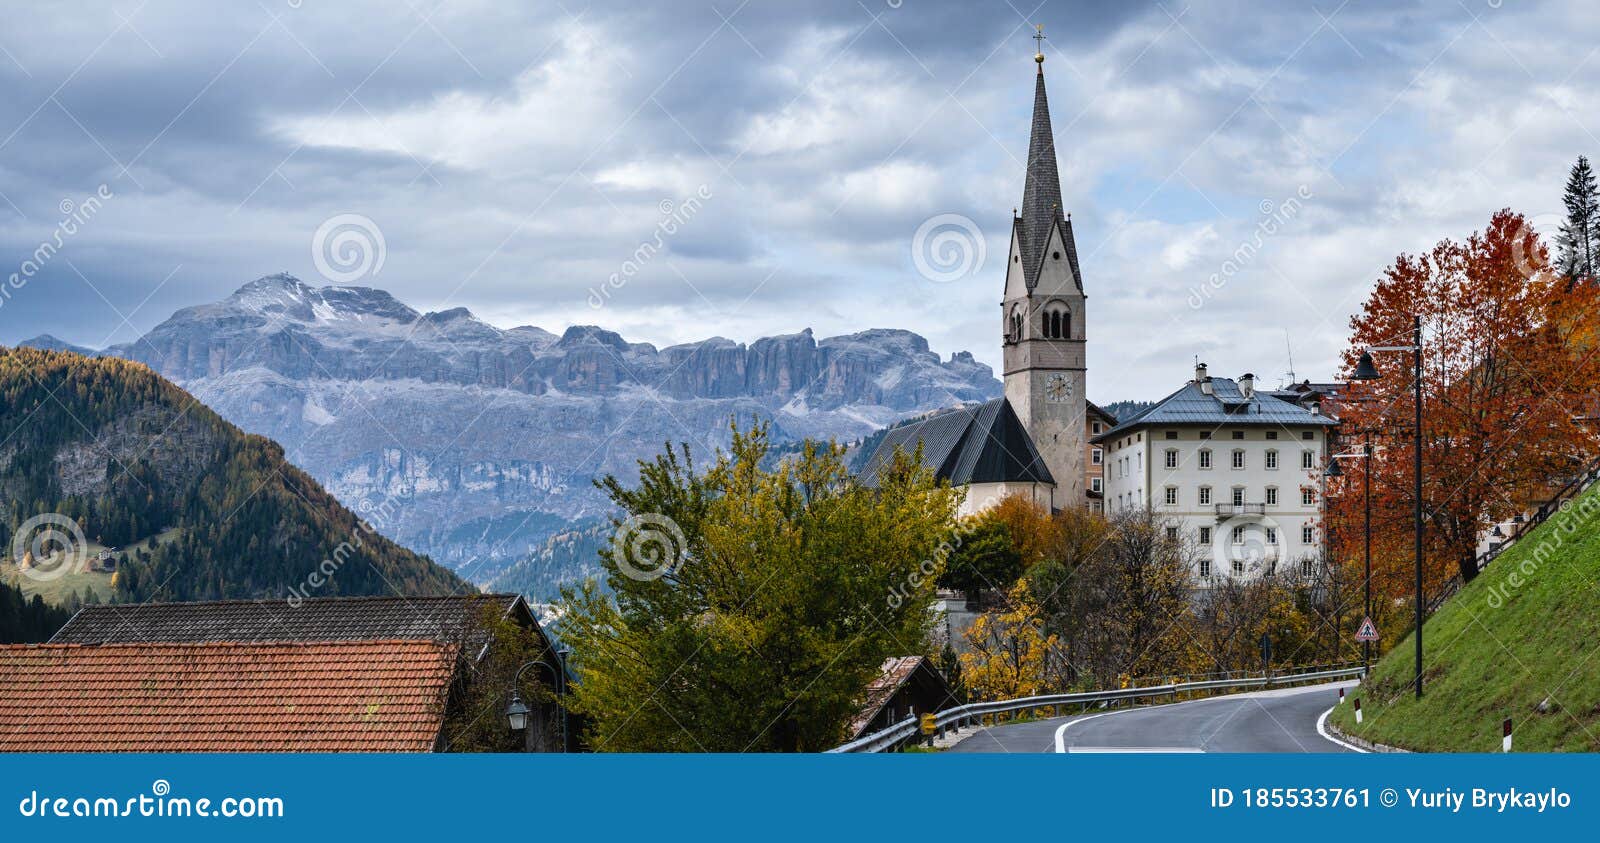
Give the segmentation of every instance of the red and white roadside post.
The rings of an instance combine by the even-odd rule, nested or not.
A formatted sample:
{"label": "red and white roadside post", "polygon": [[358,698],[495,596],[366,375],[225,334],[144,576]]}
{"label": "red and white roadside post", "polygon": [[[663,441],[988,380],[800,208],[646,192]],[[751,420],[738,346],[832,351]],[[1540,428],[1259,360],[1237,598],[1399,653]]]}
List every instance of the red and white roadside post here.
{"label": "red and white roadside post", "polygon": [[1345,689],[1341,687],[1338,690],[1338,696],[1337,705],[1342,705],[1345,699]]}
{"label": "red and white roadside post", "polygon": [[1502,752],[1509,753],[1512,749],[1512,718],[1506,718],[1503,722]]}
{"label": "red and white roadside post", "polygon": [[1353,701],[1355,720],[1357,724],[1362,724],[1363,718],[1361,707],[1361,702],[1359,698],[1355,698]]}

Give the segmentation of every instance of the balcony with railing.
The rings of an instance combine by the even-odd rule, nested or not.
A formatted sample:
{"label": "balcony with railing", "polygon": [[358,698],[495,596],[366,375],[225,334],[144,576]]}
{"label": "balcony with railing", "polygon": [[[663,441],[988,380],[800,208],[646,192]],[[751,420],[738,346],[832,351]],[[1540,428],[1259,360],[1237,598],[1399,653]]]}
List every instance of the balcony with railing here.
{"label": "balcony with railing", "polygon": [[1225,519],[1240,516],[1264,516],[1266,512],[1266,503],[1219,503],[1215,505],[1217,519]]}

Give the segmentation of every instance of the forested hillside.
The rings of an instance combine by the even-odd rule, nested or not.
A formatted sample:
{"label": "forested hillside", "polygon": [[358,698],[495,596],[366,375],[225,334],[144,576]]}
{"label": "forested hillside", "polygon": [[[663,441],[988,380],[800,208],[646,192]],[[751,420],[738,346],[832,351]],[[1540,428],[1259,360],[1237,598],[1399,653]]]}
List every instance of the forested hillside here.
{"label": "forested hillside", "polygon": [[452,573],[378,535],[304,473],[285,461],[282,447],[262,437],[245,434],[144,365],[113,358],[89,358],[66,352],[0,348],[0,558],[17,570],[12,582],[25,590],[62,578],[23,574],[23,569],[60,560],[25,558],[39,531],[53,523],[69,544],[88,545],[60,555],[78,569],[96,561],[92,556],[116,548],[117,562],[107,597],[122,601],[287,597],[292,590],[312,596],[450,593],[470,587]]}

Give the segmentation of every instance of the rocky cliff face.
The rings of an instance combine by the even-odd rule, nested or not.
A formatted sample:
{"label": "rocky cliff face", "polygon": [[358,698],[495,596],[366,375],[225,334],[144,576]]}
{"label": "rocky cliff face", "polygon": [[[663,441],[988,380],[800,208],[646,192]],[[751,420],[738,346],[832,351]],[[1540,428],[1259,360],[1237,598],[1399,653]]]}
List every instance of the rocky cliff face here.
{"label": "rocky cliff face", "polygon": [[284,274],[250,282],[221,302],[183,309],[137,341],[103,351],[145,363],[190,391],[233,423],[282,442],[291,461],[307,469],[345,504],[359,511],[385,513],[373,526],[482,582],[573,524],[599,518],[609,509],[590,481],[603,473],[629,475],[667,441],[686,441],[702,452],[725,442],[729,417],[767,419],[778,442],[807,438],[854,439],[909,415],[1001,394],[993,372],[964,352],[942,361],[917,334],[881,329],[818,340],[808,331],[741,344],[721,337],[660,349],[594,326],[573,326],[559,336],[536,327],[496,328],[462,309],[420,314],[382,290],[354,287],[312,287]]}

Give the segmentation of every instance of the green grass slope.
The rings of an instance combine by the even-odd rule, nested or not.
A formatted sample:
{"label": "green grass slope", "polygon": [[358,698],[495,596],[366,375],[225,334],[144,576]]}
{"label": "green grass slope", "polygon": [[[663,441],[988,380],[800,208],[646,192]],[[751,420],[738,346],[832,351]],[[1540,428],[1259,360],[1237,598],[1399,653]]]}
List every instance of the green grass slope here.
{"label": "green grass slope", "polygon": [[1514,720],[1514,751],[1600,751],[1600,489],[1595,487],[1508,550],[1425,622],[1424,699],[1417,701],[1412,690],[1414,647],[1409,635],[1378,662],[1369,681],[1353,695],[1363,703],[1364,724],[1356,726],[1352,705],[1341,706],[1330,718],[1341,730],[1371,741],[1416,751],[1499,752],[1503,719]]}

